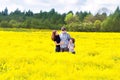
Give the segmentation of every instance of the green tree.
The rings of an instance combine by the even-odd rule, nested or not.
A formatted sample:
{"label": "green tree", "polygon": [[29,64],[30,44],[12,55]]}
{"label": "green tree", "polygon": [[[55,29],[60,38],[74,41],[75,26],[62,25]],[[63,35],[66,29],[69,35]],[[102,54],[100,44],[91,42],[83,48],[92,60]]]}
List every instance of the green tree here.
{"label": "green tree", "polygon": [[88,15],[84,18],[84,22],[89,23],[94,23],[95,19],[93,15],[91,14],[89,15]]}
{"label": "green tree", "polygon": [[79,11],[81,12],[76,12],[76,14],[79,18],[79,19],[82,23],[87,15],[91,15],[91,13],[89,12],[84,11],[86,12]]}
{"label": "green tree", "polygon": [[85,22],[83,23],[82,24],[82,31],[88,32],[92,32],[95,31],[94,24],[90,22],[87,23]]}
{"label": "green tree", "polygon": [[8,11],[7,6],[4,10],[3,12],[2,10],[2,14],[6,16],[8,15]]}
{"label": "green tree", "polygon": [[9,28],[10,26],[8,22],[9,21],[1,21],[0,26],[1,27],[5,28]]}
{"label": "green tree", "polygon": [[96,20],[104,21],[107,17],[107,14],[106,13],[102,13],[102,14],[97,13],[94,17],[96,22]]}
{"label": "green tree", "polygon": [[94,23],[95,31],[100,31],[101,27],[101,23],[103,23],[99,20],[96,20]]}
{"label": "green tree", "polygon": [[73,15],[72,13],[68,13],[65,18],[65,22],[68,24],[72,22],[71,19],[72,21]]}
{"label": "green tree", "polygon": [[118,6],[117,8],[113,14],[112,14],[105,20],[104,21],[102,24],[102,26],[101,30],[104,31],[113,31],[117,32],[120,31],[120,21],[119,23],[120,19],[120,10]]}
{"label": "green tree", "polygon": [[30,10],[29,10],[24,14],[27,16],[33,16],[33,12]]}
{"label": "green tree", "polygon": [[29,19],[25,19],[27,20],[23,23],[25,28],[31,28],[32,26],[32,19],[31,18],[27,18]]}
{"label": "green tree", "polygon": [[74,23],[79,22],[79,19],[77,15],[72,15],[74,14],[71,13],[67,14],[65,18],[65,22],[68,24],[72,23],[76,22]]}
{"label": "green tree", "polygon": [[19,11],[18,7],[15,11],[10,13],[10,15],[21,15],[22,13],[20,9]]}
{"label": "green tree", "polygon": [[18,22],[15,20],[10,20],[9,23],[10,27],[15,28],[19,27],[18,26]]}

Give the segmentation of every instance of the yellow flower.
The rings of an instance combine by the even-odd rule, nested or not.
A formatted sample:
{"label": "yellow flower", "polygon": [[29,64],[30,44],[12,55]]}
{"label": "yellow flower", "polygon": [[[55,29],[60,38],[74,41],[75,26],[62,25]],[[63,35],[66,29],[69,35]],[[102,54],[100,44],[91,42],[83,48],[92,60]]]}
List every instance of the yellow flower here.
{"label": "yellow flower", "polygon": [[62,52],[58,53],[54,52],[55,46],[54,42],[50,39],[52,31],[48,30],[38,30],[35,32],[15,32],[1,31],[0,34],[0,80],[119,80],[120,78],[119,72],[120,70],[120,33],[103,33],[79,32],[69,32],[72,37],[76,40],[75,44],[75,48],[76,54],[72,54],[68,52],[66,52],[62,53]]}

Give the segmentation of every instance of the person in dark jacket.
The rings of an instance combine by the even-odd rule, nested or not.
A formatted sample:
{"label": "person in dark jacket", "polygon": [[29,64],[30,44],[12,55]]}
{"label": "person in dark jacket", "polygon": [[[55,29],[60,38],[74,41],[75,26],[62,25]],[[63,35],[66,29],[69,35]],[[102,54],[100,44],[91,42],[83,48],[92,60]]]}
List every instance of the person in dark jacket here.
{"label": "person in dark jacket", "polygon": [[53,30],[51,38],[55,43],[56,47],[55,50],[56,52],[60,52],[60,44],[61,40],[59,35],[56,30]]}

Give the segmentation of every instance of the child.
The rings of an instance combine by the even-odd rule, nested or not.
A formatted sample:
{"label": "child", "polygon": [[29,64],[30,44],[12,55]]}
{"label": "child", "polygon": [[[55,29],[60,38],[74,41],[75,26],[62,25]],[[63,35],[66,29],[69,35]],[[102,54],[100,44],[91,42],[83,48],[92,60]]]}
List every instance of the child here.
{"label": "child", "polygon": [[75,44],[75,39],[73,38],[71,38],[68,45],[69,51],[69,52],[73,52],[71,53],[75,54],[74,47],[75,49],[75,45],[74,42]]}
{"label": "child", "polygon": [[56,47],[55,51],[58,52],[60,52],[60,40],[61,42],[59,35],[55,29],[52,33],[51,39],[52,37],[52,39],[55,43]]}

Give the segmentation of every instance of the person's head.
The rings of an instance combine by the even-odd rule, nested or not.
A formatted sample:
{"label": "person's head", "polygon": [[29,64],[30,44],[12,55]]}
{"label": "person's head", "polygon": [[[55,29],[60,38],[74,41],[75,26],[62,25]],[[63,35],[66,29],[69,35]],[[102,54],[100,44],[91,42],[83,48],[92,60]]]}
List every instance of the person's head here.
{"label": "person's head", "polygon": [[74,38],[70,38],[70,43],[75,43],[75,39]]}
{"label": "person's head", "polygon": [[58,35],[57,31],[55,30],[53,30],[51,38],[54,42],[55,38],[55,36]]}
{"label": "person's head", "polygon": [[62,27],[61,30],[63,33],[66,33],[66,28],[64,27]]}

